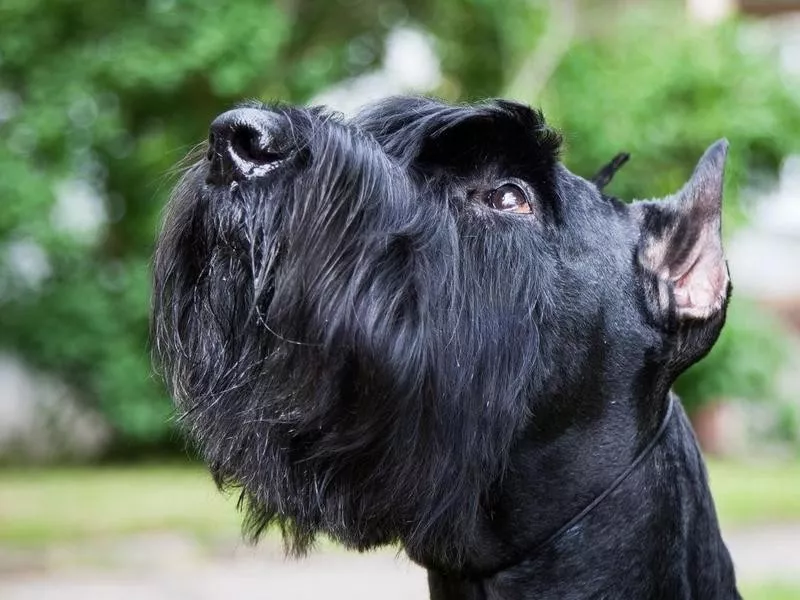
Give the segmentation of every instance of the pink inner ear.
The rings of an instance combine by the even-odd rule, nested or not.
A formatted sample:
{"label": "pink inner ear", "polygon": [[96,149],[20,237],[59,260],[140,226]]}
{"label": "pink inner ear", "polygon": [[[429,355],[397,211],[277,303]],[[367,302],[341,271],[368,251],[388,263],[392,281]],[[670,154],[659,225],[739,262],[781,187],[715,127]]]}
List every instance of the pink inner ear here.
{"label": "pink inner ear", "polygon": [[[677,195],[671,197],[661,206],[666,219],[653,221],[643,231],[646,243],[640,251],[640,259],[645,266],[658,275],[662,283],[672,291],[678,317],[692,319],[706,319],[723,308],[727,298],[729,278],[722,248],[720,229],[724,164],[727,155],[728,143],[724,139],[716,142],[703,155],[690,179]],[[662,308],[668,307],[668,298],[661,300]],[[655,211],[653,205],[644,205]]]}
{"label": "pink inner ear", "polygon": [[706,318],[710,316],[721,308],[726,298],[729,278],[724,256],[717,236],[705,230],[698,241],[696,254],[693,262],[689,263],[688,268],[673,275],[673,287],[678,314],[683,317],[699,319]]}

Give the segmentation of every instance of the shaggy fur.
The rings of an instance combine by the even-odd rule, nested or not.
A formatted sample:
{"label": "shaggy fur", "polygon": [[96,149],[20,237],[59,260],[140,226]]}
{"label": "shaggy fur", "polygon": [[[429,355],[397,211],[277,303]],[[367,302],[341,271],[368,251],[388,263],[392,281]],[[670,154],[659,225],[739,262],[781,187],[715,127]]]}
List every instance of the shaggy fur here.
{"label": "shaggy fur", "polygon": [[[400,542],[411,557],[429,569],[433,598],[736,598],[732,569],[719,534],[699,454],[683,413],[678,407],[662,442],[608,499],[546,549],[538,546],[603,491],[649,441],[664,415],[669,387],[676,376],[710,349],[722,326],[729,285],[719,244],[719,200],[725,145],[712,147],[685,190],[665,202],[622,203],[566,169],[558,160],[559,138],[533,109],[502,100],[475,106],[450,106],[424,98],[397,98],[372,106],[348,121],[324,110],[252,104],[213,126],[209,157],[190,167],[174,192],[156,252],[153,331],[156,351],[183,422],[220,485],[239,487],[252,537],[277,522],[292,552],[304,553],[321,532],[356,550]],[[526,198],[519,211],[501,211],[488,200],[502,187]],[[696,561],[721,574],[709,585],[699,573]],[[689,538],[707,528],[706,539]]]}

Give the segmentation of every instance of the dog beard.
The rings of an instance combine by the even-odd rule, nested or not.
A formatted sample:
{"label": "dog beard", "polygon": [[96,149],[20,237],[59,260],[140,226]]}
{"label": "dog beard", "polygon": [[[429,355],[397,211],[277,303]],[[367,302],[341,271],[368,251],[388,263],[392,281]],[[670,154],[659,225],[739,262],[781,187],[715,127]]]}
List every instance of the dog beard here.
{"label": "dog beard", "polygon": [[[456,109],[432,103],[421,120],[419,105],[394,106],[392,119],[378,108],[349,123],[320,111],[278,108],[292,126],[294,153],[266,175],[218,189],[204,184],[207,168],[200,162],[189,168],[174,192],[157,248],[154,270],[153,330],[156,354],[184,425],[220,486],[240,488],[247,532],[255,539],[271,524],[278,524],[290,552],[305,553],[319,532],[357,550],[401,541],[410,555],[448,563],[460,561],[489,519],[492,493],[501,480],[515,435],[527,422],[530,405],[550,366],[543,362],[539,326],[550,314],[544,290],[556,277],[555,257],[526,222],[467,206],[472,183],[496,168],[479,151],[465,149],[463,125],[477,116],[484,145],[518,138],[519,118],[535,121],[536,114],[515,115],[504,105]],[[470,165],[467,176],[420,168],[419,155],[443,151],[456,146]],[[540,156],[553,156],[543,173],[555,166],[554,151],[536,148]],[[549,144],[542,123],[526,122],[542,133],[540,144]]]}

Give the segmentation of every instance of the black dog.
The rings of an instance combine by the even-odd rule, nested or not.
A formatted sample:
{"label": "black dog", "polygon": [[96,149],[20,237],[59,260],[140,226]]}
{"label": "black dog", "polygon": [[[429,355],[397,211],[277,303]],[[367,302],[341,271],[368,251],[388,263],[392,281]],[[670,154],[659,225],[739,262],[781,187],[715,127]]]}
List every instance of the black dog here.
{"label": "black dog", "polygon": [[701,457],[684,411],[668,390],[677,375],[708,352],[723,325],[730,284],[719,235],[723,169],[728,143],[713,144],[682,191],[666,200],[626,204],[600,192],[610,173],[600,173],[598,186],[569,172],[558,160],[559,139],[537,112],[509,101],[456,107],[425,99],[399,98],[379,103],[347,122],[322,110],[253,104],[223,114],[212,123],[207,158],[189,168],[174,194],[155,258],[154,333],[157,354],[185,423],[221,486],[240,486],[250,532],[255,536],[276,522],[293,552],[303,553],[321,532],[358,551],[397,542],[427,570],[433,599],[601,598],[614,599],[737,598],[732,563],[721,539]]}

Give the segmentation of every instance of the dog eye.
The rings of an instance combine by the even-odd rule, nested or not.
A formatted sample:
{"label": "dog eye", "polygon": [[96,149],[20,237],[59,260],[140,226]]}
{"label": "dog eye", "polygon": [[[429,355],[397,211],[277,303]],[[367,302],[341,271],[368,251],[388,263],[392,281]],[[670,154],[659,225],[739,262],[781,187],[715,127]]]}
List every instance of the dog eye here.
{"label": "dog eye", "polygon": [[490,207],[500,211],[523,213],[527,214],[532,212],[532,208],[527,196],[524,191],[519,186],[510,183],[506,183],[488,193],[487,203]]}

